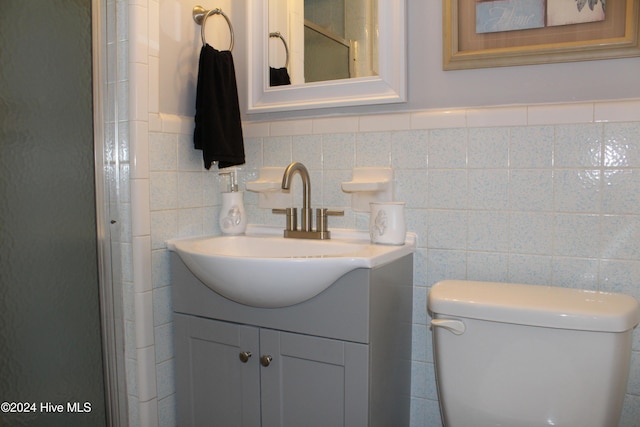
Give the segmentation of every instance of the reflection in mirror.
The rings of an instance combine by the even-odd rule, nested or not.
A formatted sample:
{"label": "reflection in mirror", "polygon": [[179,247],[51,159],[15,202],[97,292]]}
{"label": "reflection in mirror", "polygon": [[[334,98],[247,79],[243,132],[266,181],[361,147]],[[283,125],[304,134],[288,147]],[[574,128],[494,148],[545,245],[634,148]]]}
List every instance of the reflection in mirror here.
{"label": "reflection in mirror", "polygon": [[[406,94],[405,0],[250,0],[249,33],[249,92],[248,113],[255,113],[346,106],[404,102]],[[274,80],[274,71],[280,72],[283,80]]]}
{"label": "reflection in mirror", "polygon": [[[377,0],[269,0],[269,29],[271,35],[278,34],[279,39],[269,42],[269,64],[272,70],[287,62],[286,68],[292,84],[297,84],[377,75]],[[287,45],[291,45],[291,54],[288,50]]]}
{"label": "reflection in mirror", "polygon": [[289,65],[289,52],[288,45],[285,38],[279,31],[269,33],[269,38],[276,38],[280,40],[284,49],[285,59],[284,66],[277,68],[270,65],[270,86],[279,86],[292,84],[290,78],[288,71]]}

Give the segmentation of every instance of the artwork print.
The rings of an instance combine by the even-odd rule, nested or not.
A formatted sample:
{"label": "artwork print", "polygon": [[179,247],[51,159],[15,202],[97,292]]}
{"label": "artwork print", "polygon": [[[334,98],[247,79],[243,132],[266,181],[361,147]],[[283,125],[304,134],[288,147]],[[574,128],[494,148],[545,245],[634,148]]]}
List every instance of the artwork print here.
{"label": "artwork print", "polygon": [[603,21],[605,18],[606,0],[476,0],[476,34],[520,30]]}

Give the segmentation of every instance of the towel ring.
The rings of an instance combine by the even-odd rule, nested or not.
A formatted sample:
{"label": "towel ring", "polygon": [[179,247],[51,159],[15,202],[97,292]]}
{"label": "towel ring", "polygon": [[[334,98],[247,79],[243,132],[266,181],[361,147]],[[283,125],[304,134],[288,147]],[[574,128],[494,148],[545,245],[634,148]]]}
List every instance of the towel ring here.
{"label": "towel ring", "polygon": [[192,15],[195,22],[199,25],[201,25],[201,37],[203,45],[206,45],[205,32],[205,25],[207,18],[214,14],[218,14],[222,16],[226,21],[228,25],[230,33],[230,45],[228,49],[230,51],[232,51],[234,44],[234,34],[233,27],[230,20],[224,12],[219,8],[208,10],[205,9],[201,6],[198,5],[193,7]]}
{"label": "towel ring", "polygon": [[269,35],[270,38],[279,38],[282,42],[284,46],[286,54],[286,57],[285,68],[288,68],[289,60],[289,52],[287,44],[285,39],[279,31],[275,31],[277,32],[271,32]]}

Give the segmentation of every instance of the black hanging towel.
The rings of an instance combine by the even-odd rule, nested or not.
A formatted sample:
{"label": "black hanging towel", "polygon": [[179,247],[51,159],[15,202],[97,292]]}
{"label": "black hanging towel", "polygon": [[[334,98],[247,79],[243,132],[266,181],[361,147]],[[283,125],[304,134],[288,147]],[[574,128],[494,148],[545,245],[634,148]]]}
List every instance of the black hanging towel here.
{"label": "black hanging towel", "polygon": [[286,67],[275,69],[277,68],[270,67],[270,86],[274,86],[289,85],[291,84],[290,78],[288,74],[287,68]]}
{"label": "black hanging towel", "polygon": [[219,168],[223,168],[238,165],[245,163],[245,157],[234,64],[232,55],[230,51],[219,51],[207,44],[202,47],[200,54],[197,86],[194,143],[195,148],[203,151],[204,167],[209,170],[214,161],[218,161]]}

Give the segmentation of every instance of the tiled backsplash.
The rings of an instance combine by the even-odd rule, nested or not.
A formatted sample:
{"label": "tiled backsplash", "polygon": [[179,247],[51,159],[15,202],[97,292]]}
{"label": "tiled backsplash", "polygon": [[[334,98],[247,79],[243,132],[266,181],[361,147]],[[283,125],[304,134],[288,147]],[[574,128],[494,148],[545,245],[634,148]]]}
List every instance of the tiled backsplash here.
{"label": "tiled backsplash", "polygon": [[[346,216],[331,219],[331,227],[367,229],[368,215],[351,211],[349,195],[341,191],[340,182],[349,181],[354,166],[392,166],[395,173],[395,199],[406,202],[408,229],[419,235],[414,274],[414,322],[412,426],[441,426],[435,386],[426,301],[429,286],[444,278],[508,281],[623,292],[640,298],[640,101],[611,102],[493,108],[248,123],[244,127],[247,164],[241,168],[241,188],[263,166],[283,166],[294,160],[304,162],[311,174],[313,206],[345,209]],[[153,293],[153,316],[159,425],[175,425],[172,358],[171,299],[166,238],[218,232],[219,181],[216,170],[204,171],[199,151],[192,150],[192,118],[159,115],[150,118],[149,153],[149,187]],[[636,426],[640,417],[640,333],[636,332],[630,378],[621,427]],[[257,194],[244,194],[250,222],[284,225],[283,218],[257,207]]]}

